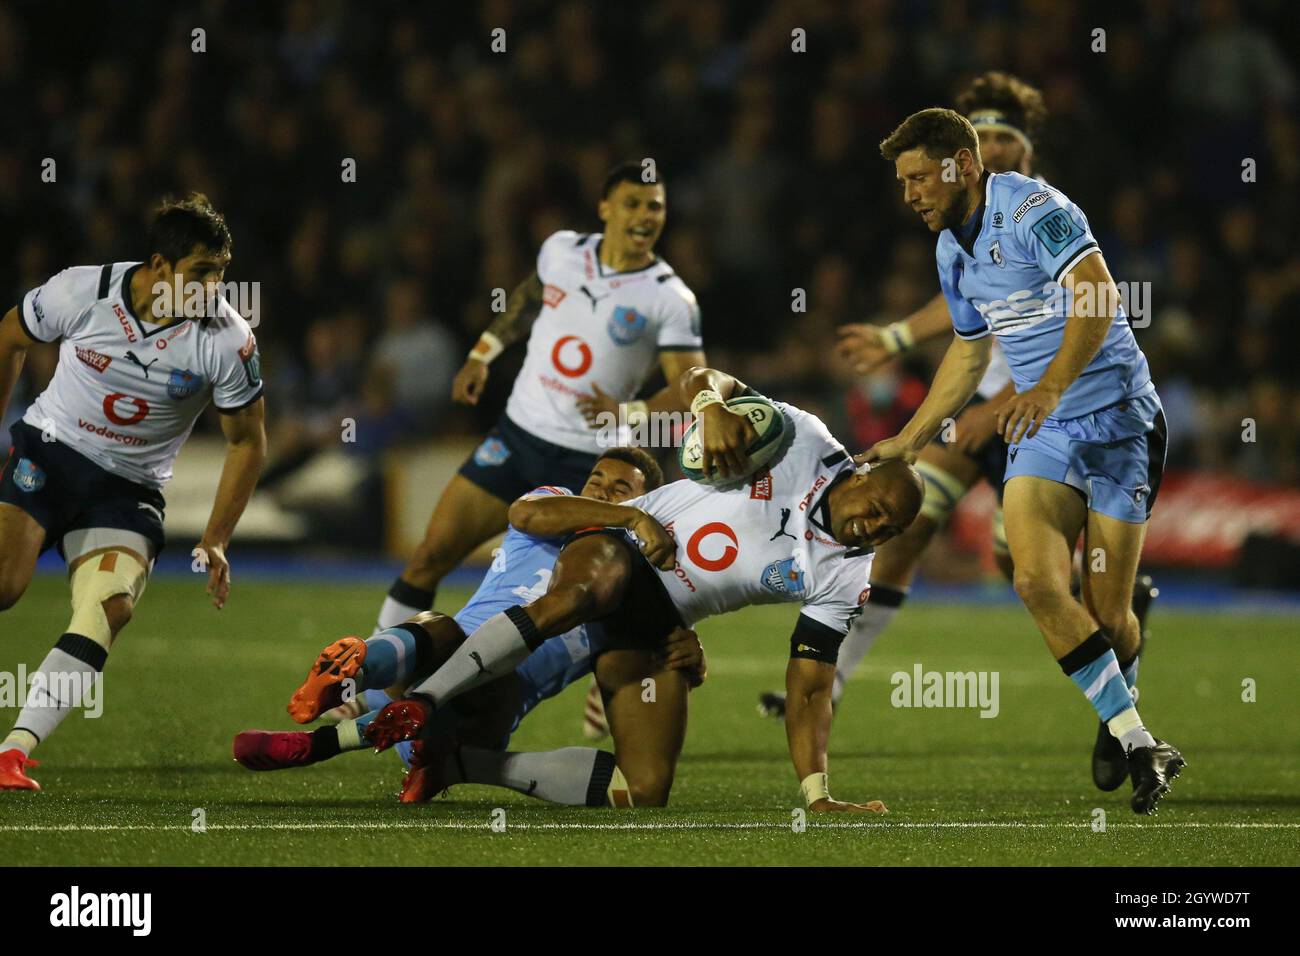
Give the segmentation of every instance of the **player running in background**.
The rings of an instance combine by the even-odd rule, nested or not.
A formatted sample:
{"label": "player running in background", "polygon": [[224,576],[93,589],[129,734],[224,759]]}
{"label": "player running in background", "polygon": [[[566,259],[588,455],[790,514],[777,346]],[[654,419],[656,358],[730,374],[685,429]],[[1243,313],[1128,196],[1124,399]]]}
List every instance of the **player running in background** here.
{"label": "player running in background", "polygon": [[[790,644],[786,722],[790,752],[809,810],[883,812],[882,803],[850,804],[833,800],[828,792],[826,750],[831,714],[830,695],[838,646],[867,597],[872,547],[903,531],[919,511],[923,483],[903,461],[859,469],[817,418],[789,405],[775,403],[788,425],[782,448],[768,468],[719,488],[681,479],[622,506],[564,496],[541,499],[527,531],[545,535],[577,534],[560,553],[546,594],[491,617],[429,678],[385,708],[367,729],[368,739],[381,749],[418,736],[435,717],[464,693],[510,672],[549,638],[586,622],[597,679],[604,697],[618,765],[627,780],[629,801],[635,806],[661,806],[667,803],[685,731],[688,679],[662,663],[663,640],[675,629],[752,604],[802,602]],[[723,475],[745,475],[745,451],[755,436],[751,424],[725,407],[724,399],[750,391],[732,377],[711,368],[688,370],[678,385],[700,419],[705,473],[715,461]],[[639,508],[674,537],[681,561],[655,537],[636,545],[624,530]]]}
{"label": "player running in background", "polygon": [[[366,747],[365,728],[390,698],[384,689],[401,689],[428,676],[469,633],[498,612],[544,595],[563,539],[534,535],[519,529],[531,522],[542,498],[570,492],[544,485],[511,505],[511,525],[476,593],[454,618],[427,611],[364,641],[346,636],[324,649],[290,702],[289,713],[300,723],[344,711],[340,722],[308,732],[243,731],[234,738],[235,760],[251,770],[274,770],[305,766]],[[552,802],[577,805],[619,805],[627,789],[611,754],[587,748],[569,748],[547,753],[505,753],[512,732],[535,706],[592,671],[585,624],[545,642],[511,674],[460,697],[457,707],[438,712],[446,728],[446,770],[434,776],[420,770],[409,776],[402,792],[403,802],[421,802],[457,782],[499,785]],[[595,501],[619,503],[661,486],[662,473],[654,458],[642,449],[615,448],[602,455],[580,492]],[[674,633],[664,662],[668,668],[687,671],[692,684],[702,679],[703,655],[694,633],[683,629]],[[667,536],[643,512],[631,511],[632,531],[647,540]],[[346,686],[358,694],[352,704],[340,704]]]}
{"label": "player running in background", "polygon": [[[939,277],[956,332],[924,403],[898,436],[879,442],[865,453],[868,460],[915,459],[951,415],[968,402],[990,362],[990,332],[999,338],[1018,391],[998,412],[998,430],[1010,446],[1004,491],[1005,526],[1014,566],[1014,585],[1063,671],[1077,684],[1128,756],[1134,812],[1151,813],[1185,763],[1176,749],[1152,736],[1141,721],[1134,699],[1141,631],[1130,605],[1147,522],[1165,465],[1166,431],[1162,406],[1097,243],[1081,210],[1060,192],[1014,171],[990,175],[982,166],[978,136],[971,122],[952,110],[930,109],[912,115],[881,144],[882,155],[893,163],[907,203],[939,237],[936,250]],[[1099,552],[1104,563],[1083,562],[1082,607],[1070,594],[1072,559],[1081,533],[1087,555]]]}
{"label": "player running in background", "polygon": [[[989,365],[973,396],[957,416],[951,437],[943,430],[920,451],[916,465],[927,485],[921,514],[905,532],[878,549],[872,569],[872,593],[862,615],[841,646],[833,700],[842,698],[848,679],[903,606],[923,554],[968,491],[983,478],[997,493],[998,505],[993,518],[993,555],[1006,580],[1013,581],[1013,565],[1006,540],[1001,501],[1009,447],[996,430],[996,414],[1015,391],[1003,351],[995,338]],[[1047,115],[1040,90],[1014,76],[994,70],[977,77],[957,98],[957,106],[977,131],[983,165],[990,173],[1014,172],[1033,177],[1034,139]],[[886,327],[855,323],[841,328],[840,350],[854,363],[858,374],[866,374],[921,342],[952,336],[953,326],[942,291],[913,314]],[[1092,758],[1093,780],[1099,788],[1110,792],[1120,786],[1128,776],[1127,757],[1104,725],[1099,727]],[[1149,576],[1138,576],[1132,605],[1145,640],[1145,616],[1156,593]],[[760,711],[772,716],[782,715],[785,696],[773,690],[760,695]]]}
{"label": "player running in background", "polygon": [[443,491],[420,544],[391,588],[378,616],[378,630],[390,627],[432,607],[438,583],[474,549],[507,527],[507,509],[519,496],[544,483],[580,488],[601,453],[600,415],[607,411],[635,426],[653,412],[680,410],[675,389],[666,387],[646,401],[633,400],[657,365],[672,384],[686,368],[704,362],[699,311],[693,293],[653,251],[667,218],[664,182],[644,182],[640,164],[626,162],[609,173],[597,209],[604,233],[557,232],[542,243],[535,271],[511,293],[505,310],[480,337],[454,381],[453,399],[476,405],[488,379],[489,365],[504,349],[528,336],[527,355],[510,394],[504,415]]}
{"label": "player running in background", "polygon": [[[198,547],[206,555],[209,593],[217,609],[225,605],[231,580],[225,550],[256,483],[267,450],[259,356],[249,324],[214,291],[230,261],[231,238],[223,218],[200,193],[179,202],[165,201],[155,213],[148,235],[149,260],[67,268],[30,293],[0,321],[0,414],[4,410],[29,348],[36,343],[62,340],[54,378],[11,429],[13,443],[0,479],[0,611],[16,604],[30,582],[39,554],[56,545],[68,564],[73,612],[68,626],[31,678],[30,692],[11,732],[0,745],[0,790],[41,789],[25,770],[36,765],[29,755],[79,703],[90,704],[102,687],[99,677],[114,640],[129,621],[164,542],[162,486],[171,478],[174,459],[209,400],[218,408],[228,449],[210,518]],[[170,304],[189,299],[193,282],[205,292],[204,318],[184,317]]]}

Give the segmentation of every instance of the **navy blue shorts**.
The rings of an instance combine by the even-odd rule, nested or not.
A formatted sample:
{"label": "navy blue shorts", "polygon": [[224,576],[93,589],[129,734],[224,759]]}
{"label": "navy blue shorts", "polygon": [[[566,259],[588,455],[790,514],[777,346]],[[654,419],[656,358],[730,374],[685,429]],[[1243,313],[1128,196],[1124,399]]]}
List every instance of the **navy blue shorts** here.
{"label": "navy blue shorts", "polygon": [[[1008,445],[1000,434],[995,434],[976,450],[972,458],[978,463],[980,474],[994,489],[1000,503],[1003,493],[1004,480],[1008,459]],[[985,398],[975,394],[963,409],[985,402]],[[947,443],[942,438],[943,430],[931,440],[936,444],[946,447]]]}
{"label": "navy blue shorts", "polygon": [[659,574],[642,552],[629,531],[613,528],[599,528],[579,532],[568,539],[565,543],[593,534],[609,535],[627,549],[631,558],[631,575],[617,610],[586,625],[590,654],[593,660],[606,651],[621,650],[657,651],[663,648],[669,635],[684,623]]}
{"label": "navy blue shorts", "polygon": [[64,443],[43,440],[42,431],[20,420],[11,427],[12,444],[0,478],[0,502],[14,505],[30,515],[46,532],[42,552],[57,544],[62,554],[62,537],[70,531],[93,528],[123,529],[141,534],[153,544],[155,556],[162,551],[165,541],[163,526],[165,503],[161,492],[109,473]]}
{"label": "navy blue shorts", "polygon": [[543,485],[558,485],[580,494],[599,456],[565,448],[543,440],[525,431],[503,415],[484,440],[459,469],[459,473],[480,488],[509,503]]}

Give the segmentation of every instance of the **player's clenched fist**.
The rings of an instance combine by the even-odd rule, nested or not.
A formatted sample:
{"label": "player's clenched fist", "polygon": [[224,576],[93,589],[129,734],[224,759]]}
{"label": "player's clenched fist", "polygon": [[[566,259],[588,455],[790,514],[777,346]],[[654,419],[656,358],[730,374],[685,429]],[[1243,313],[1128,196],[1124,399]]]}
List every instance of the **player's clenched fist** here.
{"label": "player's clenched fist", "polygon": [[808,806],[809,812],[842,812],[888,814],[888,810],[882,801],[876,800],[869,801],[865,804],[861,804],[839,801],[829,797],[825,797],[815,801]]}
{"label": "player's clenched fist", "polygon": [[881,366],[891,358],[891,354],[885,345],[881,327],[866,323],[842,325],[837,331],[839,337],[836,348],[840,356],[849,362],[854,372],[861,375],[866,374]]}
{"label": "player's clenched fist", "polygon": [[476,405],[482,394],[488,379],[488,367],[486,362],[471,358],[466,360],[453,381],[452,397],[455,402],[470,405]]}
{"label": "player's clenched fist", "polygon": [[636,510],[627,527],[639,540],[642,552],[653,565],[661,570],[670,571],[676,567],[675,558],[676,542],[666,529],[654,518],[642,511]]}
{"label": "player's clenched fist", "polygon": [[757,433],[748,418],[730,411],[724,404],[716,403],[703,407],[699,414],[702,458],[701,467],[705,475],[711,475],[715,469],[723,476],[739,476],[747,473],[749,469],[748,447],[757,440]]}

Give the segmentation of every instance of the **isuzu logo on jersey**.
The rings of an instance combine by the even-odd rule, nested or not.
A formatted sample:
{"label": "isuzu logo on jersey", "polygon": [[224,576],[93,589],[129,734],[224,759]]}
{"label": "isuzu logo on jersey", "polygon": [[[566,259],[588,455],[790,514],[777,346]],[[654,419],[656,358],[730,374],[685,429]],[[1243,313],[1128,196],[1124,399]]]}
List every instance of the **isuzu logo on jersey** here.
{"label": "isuzu logo on jersey", "polygon": [[[574,335],[565,335],[556,342],[551,355],[553,365],[561,374],[571,378],[576,378],[586,373],[591,366],[593,358],[591,349],[582,339]],[[577,364],[567,364],[565,360],[566,348],[571,343],[576,343],[576,350],[579,358]],[[569,348],[567,354],[572,355],[574,350]]]}
{"label": "isuzu logo on jersey", "polygon": [[620,306],[615,308],[607,326],[610,337],[617,344],[621,346],[630,344],[638,340],[644,333],[648,326],[648,319],[633,308]]}
{"label": "isuzu logo on jersey", "polygon": [[77,358],[100,374],[108,367],[112,360],[111,358],[89,348],[81,346],[74,346]]}
{"label": "isuzu logo on jersey", "polygon": [[[103,410],[106,417],[116,425],[127,426],[136,424],[148,416],[150,409],[148,403],[144,399],[116,392],[106,396],[103,402]],[[125,415],[119,413],[119,409],[124,407],[131,409],[130,413]]]}
{"label": "isuzu logo on jersey", "polygon": [[805,574],[798,566],[794,557],[771,562],[762,572],[761,581],[764,587],[778,594],[802,595],[806,588]]}
{"label": "isuzu logo on jersey", "polygon": [[[731,527],[721,522],[712,522],[699,528],[690,538],[687,545],[687,555],[694,564],[704,570],[717,572],[724,570],[734,563],[738,555],[738,539]],[[701,552],[701,545],[707,537],[720,534],[731,540],[731,544],[726,546],[719,557],[707,558]]]}
{"label": "isuzu logo on jersey", "polygon": [[545,284],[542,298],[545,306],[553,308],[557,307],[563,300],[566,296],[566,292],[557,286],[549,284]]}
{"label": "isuzu logo on jersey", "polygon": [[190,398],[201,389],[205,381],[203,377],[187,369],[172,369],[169,376],[167,387],[168,396],[175,400],[184,400]]}
{"label": "isuzu logo on jersey", "polygon": [[124,331],[129,342],[135,343],[138,337],[127,318],[120,304],[114,303],[112,307],[115,315],[118,319],[121,326]]}

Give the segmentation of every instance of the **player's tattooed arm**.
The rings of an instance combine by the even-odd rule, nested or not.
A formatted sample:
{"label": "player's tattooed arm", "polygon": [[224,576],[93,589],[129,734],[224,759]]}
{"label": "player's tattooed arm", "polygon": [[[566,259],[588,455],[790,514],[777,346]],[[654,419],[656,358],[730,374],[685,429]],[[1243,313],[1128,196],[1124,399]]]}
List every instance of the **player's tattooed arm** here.
{"label": "player's tattooed arm", "polygon": [[201,540],[195,550],[203,550],[209,576],[207,591],[217,609],[223,608],[230,589],[230,571],[225,552],[235,528],[254,490],[266,456],[267,446],[263,397],[239,410],[221,414],[221,425],[227,444],[226,456],[209,520]]}
{"label": "player's tattooed arm", "polygon": [[481,335],[453,381],[452,398],[459,403],[476,406],[487,384],[489,364],[505,349],[526,336],[543,306],[544,286],[537,274],[533,273],[513,290],[507,300],[505,311],[498,316]]}
{"label": "player's tattooed arm", "polygon": [[509,524],[523,533],[542,538],[556,538],[593,528],[622,528],[632,531],[640,543],[640,547],[652,564],[663,570],[672,570],[675,566],[676,542],[655,518],[637,508],[571,495],[538,495],[521,497],[511,505],[508,514]]}
{"label": "player's tattooed arm", "polygon": [[36,342],[28,335],[23,327],[18,314],[18,306],[8,310],[0,324],[0,418],[3,418],[13,390],[21,373],[28,348]]}
{"label": "player's tattooed arm", "polygon": [[497,338],[503,347],[507,347],[525,338],[543,306],[544,285],[537,274],[533,273],[513,290],[507,300],[505,311],[496,317],[489,326],[487,331]]}

